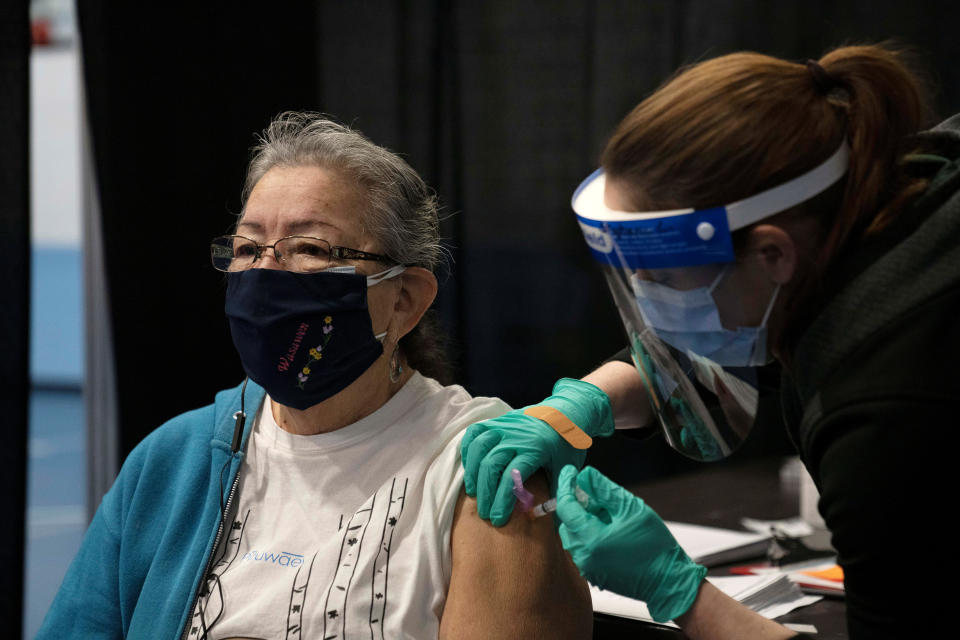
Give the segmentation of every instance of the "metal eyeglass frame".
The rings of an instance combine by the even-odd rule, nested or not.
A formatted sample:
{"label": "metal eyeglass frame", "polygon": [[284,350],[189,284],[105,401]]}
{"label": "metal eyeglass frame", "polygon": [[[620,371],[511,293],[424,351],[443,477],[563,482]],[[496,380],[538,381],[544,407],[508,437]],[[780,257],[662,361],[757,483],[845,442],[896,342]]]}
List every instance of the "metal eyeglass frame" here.
{"label": "metal eyeglass frame", "polygon": [[313,236],[293,235],[280,238],[272,244],[262,244],[250,238],[237,234],[229,234],[215,237],[211,242],[211,261],[215,269],[227,273],[231,271],[218,268],[216,264],[216,259],[213,253],[218,240],[227,239],[232,240],[238,238],[246,241],[254,245],[256,252],[254,258],[251,262],[251,267],[262,258],[264,250],[268,248],[273,251],[275,260],[282,265],[286,264],[282,254],[277,252],[276,245],[293,238],[299,238],[325,243],[329,248],[329,259],[375,261],[393,265],[398,263],[387,256],[341,246],[331,245],[327,240]]}

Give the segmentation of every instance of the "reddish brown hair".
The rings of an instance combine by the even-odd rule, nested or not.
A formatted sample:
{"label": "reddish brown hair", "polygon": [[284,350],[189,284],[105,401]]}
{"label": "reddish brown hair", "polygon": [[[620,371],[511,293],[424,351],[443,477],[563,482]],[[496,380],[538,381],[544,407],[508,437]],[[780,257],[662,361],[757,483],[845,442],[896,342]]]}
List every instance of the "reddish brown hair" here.
{"label": "reddish brown hair", "polygon": [[[812,271],[804,276],[787,309],[798,310],[800,297],[809,296],[819,278],[848,246],[885,227],[926,184],[902,175],[899,159],[910,149],[911,136],[930,122],[931,114],[921,77],[911,71],[903,53],[885,45],[839,47],[818,60],[822,70],[756,53],[737,53],[715,58],[682,70],[637,107],[617,126],[600,159],[609,178],[632,194],[637,211],[722,205],[753,195],[804,173],[827,159],[846,137],[852,151],[845,183],[781,215],[815,215],[820,221],[820,237]],[[789,313],[791,326],[805,314]],[[788,326],[780,332],[790,343]]]}

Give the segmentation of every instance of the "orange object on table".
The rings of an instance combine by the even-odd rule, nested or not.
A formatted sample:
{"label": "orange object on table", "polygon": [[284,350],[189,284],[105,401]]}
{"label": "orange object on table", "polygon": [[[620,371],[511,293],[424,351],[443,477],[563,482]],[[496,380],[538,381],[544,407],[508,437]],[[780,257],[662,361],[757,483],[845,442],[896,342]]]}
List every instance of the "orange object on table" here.
{"label": "orange object on table", "polygon": [[801,571],[799,573],[813,577],[842,583],[844,578],[842,567],[835,565],[826,569],[814,571]]}

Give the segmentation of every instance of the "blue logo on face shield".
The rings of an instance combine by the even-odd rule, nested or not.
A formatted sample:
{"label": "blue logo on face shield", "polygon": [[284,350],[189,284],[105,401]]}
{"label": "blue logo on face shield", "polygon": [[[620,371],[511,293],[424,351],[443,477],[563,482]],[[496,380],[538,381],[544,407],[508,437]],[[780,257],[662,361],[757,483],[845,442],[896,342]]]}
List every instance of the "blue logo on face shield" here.
{"label": "blue logo on face shield", "polygon": [[[650,269],[691,266],[703,264],[731,262],[734,256],[725,208],[714,208],[666,217],[615,221],[609,220],[599,221],[578,216],[578,220],[585,239],[595,260],[615,267],[632,269],[643,268]],[[706,222],[711,230],[710,234],[699,234],[697,229]]]}
{"label": "blue logo on face shield", "polygon": [[609,234],[599,227],[595,227],[579,222],[580,226],[586,242],[592,250],[604,254],[608,254],[613,248],[613,241]]}

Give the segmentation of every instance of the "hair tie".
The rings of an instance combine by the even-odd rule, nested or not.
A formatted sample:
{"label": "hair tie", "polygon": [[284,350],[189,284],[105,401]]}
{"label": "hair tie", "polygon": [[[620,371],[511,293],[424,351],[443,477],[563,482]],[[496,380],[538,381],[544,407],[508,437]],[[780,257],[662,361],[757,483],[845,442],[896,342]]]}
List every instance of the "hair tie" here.
{"label": "hair tie", "polygon": [[815,84],[820,92],[825,95],[835,88],[839,86],[839,82],[836,78],[826,71],[818,61],[808,59],[805,64]]}

